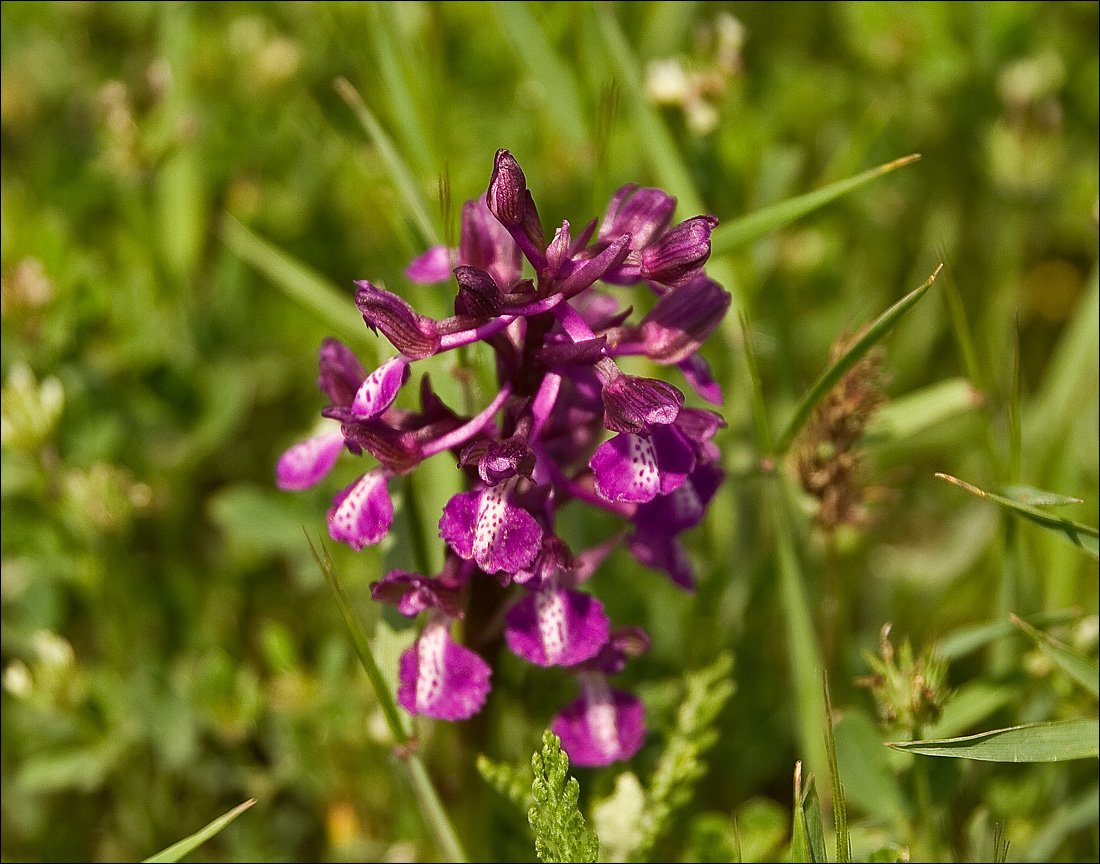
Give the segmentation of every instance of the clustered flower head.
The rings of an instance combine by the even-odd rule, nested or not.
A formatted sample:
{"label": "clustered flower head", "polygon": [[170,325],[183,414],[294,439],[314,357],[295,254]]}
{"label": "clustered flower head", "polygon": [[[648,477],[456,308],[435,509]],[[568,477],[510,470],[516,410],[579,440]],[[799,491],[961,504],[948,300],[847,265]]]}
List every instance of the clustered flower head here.
{"label": "clustered flower head", "polygon": [[[447,545],[442,573],[430,575],[394,570],[372,586],[372,597],[425,620],[420,636],[401,658],[398,700],[410,713],[450,720],[466,719],[481,710],[490,688],[490,666],[481,655],[452,638],[452,624],[465,615],[478,571],[518,590],[502,624],[504,642],[514,654],[538,666],[563,666],[576,677],[581,696],[561,710],[551,725],[575,764],[602,765],[628,758],[640,748],[646,731],[641,701],[608,682],[650,644],[640,627],[612,627],[601,602],[581,587],[615,545],[623,541],[635,558],[690,591],[694,575],[678,535],[699,524],[724,475],[713,439],[724,420],[711,410],[686,406],[683,391],[661,380],[625,373],[616,358],[638,356],[678,369],[701,400],[720,405],[722,395],[698,349],[722,319],[731,301],[727,292],[704,274],[715,217],[703,215],[672,225],[675,199],[659,189],[626,185],[615,193],[601,222],[594,220],[575,235],[565,220],[547,243],[524,173],[508,150],[499,150],[486,195],[463,205],[458,249],[434,247],[411,263],[406,276],[421,285],[456,279],[455,316],[438,321],[420,314],[402,298],[367,281],[357,282],[356,303],[368,327],[388,338],[396,354],[368,374],[349,348],[331,338],[321,346],[319,386],[328,397],[329,429],[287,450],[277,468],[280,488],[301,490],[321,481],[342,451],[372,455],[379,464],[336,495],[327,516],[330,536],[357,549],[380,542],[394,521],[387,484],[442,451],[450,451],[469,483],[444,506],[438,532]],[[475,342],[486,343],[495,353],[499,392],[476,416],[460,416],[442,403],[425,376],[420,380],[419,411],[394,406],[414,362]],[[618,515],[627,527],[595,548],[573,551],[555,529],[556,510],[571,499]],[[650,311],[633,325],[615,297],[616,287],[645,283],[656,296]]]}

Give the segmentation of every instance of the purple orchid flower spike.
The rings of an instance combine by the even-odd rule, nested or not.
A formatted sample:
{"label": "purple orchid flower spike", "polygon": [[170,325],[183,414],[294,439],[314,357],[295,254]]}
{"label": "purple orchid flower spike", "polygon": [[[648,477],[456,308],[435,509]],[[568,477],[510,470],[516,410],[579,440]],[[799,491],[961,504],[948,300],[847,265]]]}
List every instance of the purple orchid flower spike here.
{"label": "purple orchid flower spike", "polygon": [[[503,642],[518,657],[538,666],[563,668],[578,679],[581,697],[558,713],[552,725],[575,764],[604,765],[636,754],[646,735],[641,701],[607,681],[649,643],[637,628],[614,628],[600,599],[580,587],[623,540],[636,559],[690,590],[695,576],[681,535],[700,523],[723,475],[715,439],[722,417],[688,404],[683,391],[657,378],[629,374],[615,362],[633,356],[680,370],[695,396],[718,405],[722,394],[700,350],[728,310],[731,296],[704,273],[716,219],[702,214],[673,225],[676,199],[659,189],[626,185],[613,195],[600,222],[561,222],[548,244],[526,176],[510,151],[498,150],[485,194],[464,204],[458,247],[434,246],[410,264],[406,276],[421,284],[449,283],[454,289],[454,315],[437,320],[422,314],[401,295],[360,280],[354,300],[367,326],[393,344],[394,355],[368,374],[352,351],[336,340],[324,340],[319,356],[319,385],[330,401],[321,413],[331,425],[283,453],[275,473],[281,489],[304,489],[321,481],[343,450],[378,460],[357,481],[336,494],[326,516],[331,536],[358,549],[382,540],[395,520],[387,482],[445,451],[453,457],[467,484],[445,504],[438,531],[446,546],[443,573],[431,577],[396,569],[372,586],[372,598],[425,621],[420,638],[400,659],[399,701],[409,712],[447,720],[464,720],[482,708],[490,688],[491,663],[451,636],[454,621],[465,620],[465,641],[482,647]],[[421,377],[419,411],[398,406],[398,396],[419,361],[478,342],[494,353],[495,393],[468,417],[455,413],[434,393],[426,375]],[[575,557],[558,534],[558,509],[567,502],[599,509],[621,520],[622,528]],[[631,324],[632,308],[612,294],[616,287],[643,284],[658,296],[641,320]],[[484,590],[495,581],[500,595]],[[525,259],[534,276],[524,277]]]}

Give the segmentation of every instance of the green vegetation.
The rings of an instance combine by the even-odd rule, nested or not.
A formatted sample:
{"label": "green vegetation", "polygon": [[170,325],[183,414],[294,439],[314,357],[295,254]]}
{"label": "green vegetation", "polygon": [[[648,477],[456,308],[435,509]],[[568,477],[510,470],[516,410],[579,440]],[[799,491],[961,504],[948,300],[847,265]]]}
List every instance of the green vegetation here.
{"label": "green vegetation", "polygon": [[[227,861],[537,860],[610,860],[1095,861],[1100,855],[1097,766],[1100,281],[1098,267],[1100,3],[652,2],[6,2],[0,7],[2,502],[1,858],[8,861],[180,859]],[[403,268],[432,243],[455,241],[461,202],[483,192],[499,147],[520,159],[547,226],[575,213],[597,218],[613,190],[626,183],[660,186],[678,198],[677,219],[708,212],[720,219],[707,272],[733,294],[733,309],[702,350],[726,396],[718,442],[728,475],[702,526],[684,535],[699,587],[687,594],[618,547],[586,585],[616,620],[644,626],[653,645],[621,678],[647,707],[647,743],[628,764],[572,769],[547,727],[555,709],[576,696],[572,681],[500,654],[486,711],[461,724],[412,719],[394,704],[398,659],[417,631],[370,599],[370,584],[393,568],[439,572],[438,512],[458,487],[453,462],[437,455],[403,483],[391,536],[359,553],[327,539],[324,512],[364,463],[339,463],[334,483],[292,495],[275,489],[274,464],[319,418],[316,350],[326,336],[343,338],[370,365],[388,354],[353,306],[354,279],[374,279],[435,318],[452,314],[453,289],[409,284]],[[471,350],[423,361],[441,398],[459,411],[495,396],[489,354]],[[557,529],[580,549],[607,539],[613,524],[565,507]]]}

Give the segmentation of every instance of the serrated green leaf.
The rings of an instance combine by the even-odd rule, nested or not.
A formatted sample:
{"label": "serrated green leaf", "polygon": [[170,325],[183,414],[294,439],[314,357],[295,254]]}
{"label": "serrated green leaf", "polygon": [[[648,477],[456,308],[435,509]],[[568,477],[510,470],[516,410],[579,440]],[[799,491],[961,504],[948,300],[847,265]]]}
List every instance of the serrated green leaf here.
{"label": "serrated green leaf", "polygon": [[984,498],[1013,513],[1024,517],[1057,534],[1071,544],[1081,549],[1094,558],[1100,560],[1100,533],[1096,528],[1050,514],[1023,503],[987,491],[947,474],[937,473],[936,476],[953,484],[978,497]]}
{"label": "serrated green leaf", "polygon": [[784,454],[794,441],[802,427],[816,406],[856,363],[876,344],[884,338],[910,308],[923,296],[933,283],[940,271],[939,266],[923,285],[911,292],[884,312],[850,348],[827,369],[801,400],[779,440],[777,454]]}
{"label": "serrated green leaf", "polygon": [[956,738],[930,739],[907,742],[891,742],[886,745],[900,751],[925,755],[999,762],[1051,762],[1100,757],[1100,721],[1092,719],[1031,724],[1001,729]]}
{"label": "serrated green leaf", "polygon": [[597,862],[600,843],[595,832],[586,824],[578,806],[580,790],[576,779],[567,776],[569,761],[560,744],[560,739],[550,731],[544,731],[542,752],[533,753],[532,762],[534,780],[531,789],[535,803],[528,811],[529,820],[535,835],[535,848],[539,859],[547,864],[562,862]]}
{"label": "serrated green leaf", "polygon": [[911,154],[868,170],[849,178],[839,181],[740,218],[716,228],[711,237],[712,255],[719,255],[749,244],[777,230],[787,224],[833,201],[875,179],[920,159],[920,154]]}
{"label": "serrated green leaf", "polygon": [[476,767],[483,780],[516,805],[526,811],[533,805],[530,791],[532,779],[526,765],[521,767],[495,761],[483,754],[478,754]]}
{"label": "serrated green leaf", "polygon": [[199,831],[144,860],[143,864],[165,864],[165,862],[177,862],[199,846],[219,833],[242,813],[256,803],[255,799],[249,799],[213,821]]}
{"label": "serrated green leaf", "polygon": [[1032,639],[1042,652],[1046,656],[1071,677],[1083,686],[1095,697],[1100,698],[1100,668],[1082,653],[1038,630],[1017,616],[1011,615],[1011,619],[1013,624]]}

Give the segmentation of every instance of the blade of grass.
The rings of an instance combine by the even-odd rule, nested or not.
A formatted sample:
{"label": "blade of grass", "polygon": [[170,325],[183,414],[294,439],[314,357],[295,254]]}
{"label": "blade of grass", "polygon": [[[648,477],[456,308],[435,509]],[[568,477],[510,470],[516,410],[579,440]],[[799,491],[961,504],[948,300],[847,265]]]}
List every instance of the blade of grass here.
{"label": "blade of grass", "polygon": [[546,109],[555,121],[554,131],[565,136],[575,144],[585,143],[588,135],[576,81],[571,68],[562,61],[549,41],[545,32],[526,4],[494,0],[489,4],[505,37],[519,61],[525,66],[529,75],[542,85]]}
{"label": "blade of grass", "polygon": [[1092,718],[1025,725],[995,730],[957,738],[920,740],[905,742],[891,742],[886,745],[896,750],[924,755],[998,762],[1054,762],[1074,759],[1095,758],[1100,755],[1100,721]]}
{"label": "blade of grass", "polygon": [[618,73],[634,130],[638,136],[642,150],[659,182],[668,192],[676,197],[682,210],[693,215],[706,213],[702,199],[680,154],[677,146],[665,123],[647,99],[637,58],[618,24],[613,11],[613,4],[593,3],[598,24],[611,59]]}
{"label": "blade of grass", "polygon": [[936,476],[958,486],[974,495],[988,500],[1010,512],[1024,517],[1063,537],[1066,541],[1079,548],[1094,558],[1100,559],[1100,533],[1097,528],[1049,514],[1036,508],[987,491],[947,474],[937,472]]}
{"label": "blade of grass", "polygon": [[801,400],[779,440],[777,455],[785,453],[818,403],[871,348],[885,337],[907,311],[923,296],[933,283],[941,268],[941,264],[924,284],[900,300],[884,312],[850,348],[829,367]]}
{"label": "blade of grass", "polygon": [[959,377],[937,382],[889,402],[877,409],[868,425],[866,434],[869,441],[883,441],[894,442],[907,439],[952,418],[971,410],[981,404],[981,396],[969,380]]}
{"label": "blade of grass", "polygon": [[256,803],[256,799],[249,799],[211,822],[199,831],[148,858],[144,859],[143,864],[167,864],[178,861],[202,844],[213,837],[225,828],[241,814]]}
{"label": "blade of grass", "polygon": [[428,214],[430,209],[423,193],[408,166],[402,158],[391,140],[352,84],[342,77],[333,82],[335,89],[353,111],[371,140],[378,149],[398,190],[401,194],[419,229],[426,245],[440,245],[439,232]]}
{"label": "blade of grass", "polygon": [[795,766],[794,779],[795,789],[790,860],[796,862],[809,862],[813,864],[827,861],[819,800],[813,775],[809,775],[804,789],[802,783],[802,763],[798,762]]}
{"label": "blade of grass", "polygon": [[229,214],[224,214],[221,227],[221,236],[229,249],[268,278],[289,297],[314,313],[346,340],[374,350],[372,342],[368,340],[366,327],[350,298],[332,283],[298,260],[254,233]]}
{"label": "blade of grass", "polygon": [[847,810],[843,787],[840,777],[836,746],[836,741],[830,697],[828,687],[828,676],[825,672],[822,677],[822,686],[826,720],[826,747],[831,778],[833,801],[836,858],[837,864],[847,864],[852,861],[851,839],[847,819]]}
{"label": "blade of grass", "polygon": [[420,758],[410,751],[410,738],[392,693],[374,657],[367,635],[347,595],[339,581],[335,569],[322,542],[320,553],[307,534],[307,541],[317,563],[334,595],[352,639],[353,644],[377,697],[384,716],[397,744],[398,751],[404,754],[412,786],[426,823],[447,860],[464,862],[468,860],[448,816]]}
{"label": "blade of grass", "polygon": [[1012,623],[1029,637],[1039,647],[1040,651],[1071,677],[1088,690],[1093,697],[1100,698],[1100,667],[1090,661],[1085,655],[1045,633],[1036,629],[1016,615],[1010,615]]}
{"label": "blade of grass", "polygon": [[[962,627],[958,628],[939,640],[937,646],[937,654],[944,660],[950,663],[1011,632],[1013,625],[1010,620],[995,620],[990,622]],[[1079,610],[1066,609],[1028,617],[1027,623],[1036,627],[1045,627],[1068,622],[1080,616]]]}
{"label": "blade of grass", "polygon": [[714,230],[711,237],[712,255],[722,255],[749,244],[875,179],[920,159],[920,154],[912,154],[865,171],[859,174],[796,197],[724,224]]}

